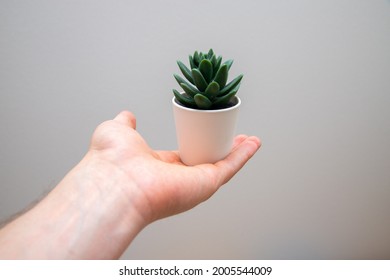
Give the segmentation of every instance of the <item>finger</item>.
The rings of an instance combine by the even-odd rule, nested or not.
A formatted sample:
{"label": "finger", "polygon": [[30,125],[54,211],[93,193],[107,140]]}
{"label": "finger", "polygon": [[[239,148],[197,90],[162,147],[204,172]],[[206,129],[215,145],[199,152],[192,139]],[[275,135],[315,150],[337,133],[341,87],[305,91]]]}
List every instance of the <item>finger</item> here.
{"label": "finger", "polygon": [[228,182],[246,163],[256,152],[261,146],[261,140],[254,136],[244,138],[240,137],[239,139],[242,140],[232,151],[226,158],[220,161],[215,164],[217,166],[219,173],[219,185],[222,185]]}
{"label": "finger", "polygon": [[241,134],[241,135],[236,136],[234,139],[233,145],[232,146],[232,150],[233,150],[241,143],[246,139],[249,137],[246,135]]}
{"label": "finger", "polygon": [[[178,151],[156,151],[158,158],[163,161],[166,162],[172,163],[177,162],[181,162],[180,156]],[[234,149],[241,143],[249,137],[245,135],[239,135],[235,137],[232,147],[232,150],[236,150]]]}
{"label": "finger", "polygon": [[133,113],[132,113],[128,111],[123,111],[117,115],[114,119],[116,121],[120,123],[130,127],[134,129],[136,129],[136,119]]}

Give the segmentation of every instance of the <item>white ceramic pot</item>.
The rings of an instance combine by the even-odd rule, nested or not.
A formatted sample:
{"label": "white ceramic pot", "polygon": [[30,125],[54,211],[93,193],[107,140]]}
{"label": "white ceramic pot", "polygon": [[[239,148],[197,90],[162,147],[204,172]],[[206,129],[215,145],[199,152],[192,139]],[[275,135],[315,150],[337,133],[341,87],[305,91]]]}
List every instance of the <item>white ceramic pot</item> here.
{"label": "white ceramic pot", "polygon": [[214,163],[226,157],[229,153],[231,149],[235,135],[238,112],[241,103],[240,98],[236,97],[236,104],[228,108],[216,110],[200,110],[187,108],[176,102],[175,98],[172,99],[173,107],[180,158],[187,165],[195,165],[205,163]]}

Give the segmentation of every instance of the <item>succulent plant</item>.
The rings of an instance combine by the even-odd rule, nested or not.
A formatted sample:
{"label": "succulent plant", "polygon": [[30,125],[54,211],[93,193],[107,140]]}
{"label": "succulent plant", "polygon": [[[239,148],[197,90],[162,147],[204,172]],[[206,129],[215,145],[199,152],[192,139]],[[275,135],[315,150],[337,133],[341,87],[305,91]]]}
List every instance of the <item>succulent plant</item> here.
{"label": "succulent plant", "polygon": [[243,75],[241,74],[228,83],[228,73],[233,63],[233,60],[228,60],[222,63],[222,57],[216,55],[212,49],[211,49],[206,53],[195,51],[193,56],[189,55],[190,70],[185,64],[180,61],[176,61],[179,67],[186,80],[176,74],[174,74],[175,79],[184,91],[183,95],[175,89],[172,89],[177,101],[186,107],[207,110],[219,109],[228,107],[231,105],[231,101],[238,91]]}

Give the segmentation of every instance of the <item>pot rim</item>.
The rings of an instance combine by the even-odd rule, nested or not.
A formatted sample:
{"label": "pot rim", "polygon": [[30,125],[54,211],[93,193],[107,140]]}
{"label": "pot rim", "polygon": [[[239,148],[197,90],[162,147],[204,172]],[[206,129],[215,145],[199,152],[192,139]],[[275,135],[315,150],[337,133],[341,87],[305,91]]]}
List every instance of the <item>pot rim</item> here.
{"label": "pot rim", "polygon": [[241,102],[240,98],[237,96],[233,97],[237,100],[237,103],[233,106],[227,108],[219,109],[213,109],[205,110],[189,108],[182,105],[177,102],[176,101],[176,97],[173,97],[172,100],[173,105],[183,110],[190,111],[190,112],[207,113],[215,113],[228,111],[233,110],[240,106]]}

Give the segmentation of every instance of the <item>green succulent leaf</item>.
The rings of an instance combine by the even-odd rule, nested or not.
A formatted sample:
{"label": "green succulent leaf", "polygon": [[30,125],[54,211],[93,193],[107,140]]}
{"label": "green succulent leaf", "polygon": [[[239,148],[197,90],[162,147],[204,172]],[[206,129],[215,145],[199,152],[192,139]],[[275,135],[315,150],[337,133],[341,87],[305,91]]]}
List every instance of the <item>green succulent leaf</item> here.
{"label": "green succulent leaf", "polygon": [[194,100],[196,104],[200,109],[204,109],[206,110],[212,107],[212,102],[205,96],[201,94],[197,94],[196,96],[195,94]]}
{"label": "green succulent leaf", "polygon": [[211,59],[211,58],[214,54],[214,52],[212,48],[211,48],[208,53],[207,57],[209,58],[207,59]]}
{"label": "green succulent leaf", "polygon": [[179,85],[182,83],[189,83],[177,74],[174,74],[174,77],[176,81],[177,81]]}
{"label": "green succulent leaf", "polygon": [[230,82],[219,92],[218,96],[222,96],[229,93],[232,90],[238,85],[239,85],[243,77],[242,73],[241,75],[238,76]]}
{"label": "green succulent leaf", "polygon": [[216,99],[214,103],[213,102],[213,106],[218,107],[222,107],[227,105],[236,94],[239,88],[239,84],[235,89],[231,91],[227,94]]}
{"label": "green succulent leaf", "polygon": [[180,76],[176,74],[174,74],[174,77],[180,86],[181,82],[182,83],[190,85],[191,84]]}
{"label": "green succulent leaf", "polygon": [[[174,74],[174,76],[179,85],[183,88],[184,92],[185,91],[188,89],[190,89],[191,93],[192,92],[200,93],[199,92],[196,88],[197,87],[195,87],[187,81],[178,75],[176,74]],[[185,84],[186,85],[186,89],[185,90],[182,86],[182,84]],[[188,91],[187,93],[189,94]]]}
{"label": "green succulent leaf", "polygon": [[199,51],[195,51],[194,53],[193,60],[196,67],[198,67],[198,66],[200,62],[200,56],[198,52]]}
{"label": "green succulent leaf", "polygon": [[222,57],[220,56],[219,55],[217,59],[216,57],[216,61],[217,62],[213,63],[214,69],[213,68],[214,72],[214,73],[218,73],[217,72],[219,69],[221,65],[222,61]]}
{"label": "green succulent leaf", "polygon": [[216,74],[214,78],[214,82],[215,80],[219,85],[222,90],[226,84],[228,77],[228,66],[225,64],[223,64],[219,69]]}
{"label": "green succulent leaf", "polygon": [[177,63],[180,69],[183,74],[187,79],[187,80],[193,84],[194,84],[194,82],[192,76],[191,70],[188,69],[185,64],[180,61],[177,61]]}
{"label": "green succulent leaf", "polygon": [[213,75],[213,66],[210,60],[206,59],[204,59],[200,62],[199,67],[199,69],[208,84],[211,80]]}
{"label": "green succulent leaf", "polygon": [[176,97],[177,101],[178,101],[185,106],[193,108],[197,106],[197,105],[193,98],[188,97],[181,94],[175,89],[173,89],[174,96]]}
{"label": "green succulent leaf", "polygon": [[199,90],[199,91],[203,92],[207,88],[208,84],[207,82],[200,71],[197,69],[195,68],[191,70],[194,82],[196,86]]}
{"label": "green succulent leaf", "polygon": [[204,93],[206,97],[207,97],[212,101],[218,96],[220,87],[218,83],[214,81],[209,84]]}
{"label": "green succulent leaf", "polygon": [[191,69],[196,68],[196,66],[194,61],[193,56],[189,55],[189,59],[190,67]]}
{"label": "green succulent leaf", "polygon": [[229,71],[234,61],[233,60],[229,60],[223,63],[223,64],[228,66],[228,71]]}
{"label": "green succulent leaf", "polygon": [[185,92],[186,93],[190,96],[193,97],[197,94],[202,93],[199,91],[194,87],[188,84],[184,83],[180,83],[180,85]]}
{"label": "green succulent leaf", "polygon": [[213,66],[213,72],[215,76],[216,71],[214,71],[215,67],[215,66],[217,63],[217,59],[215,54],[214,53],[210,59],[211,62]]}

